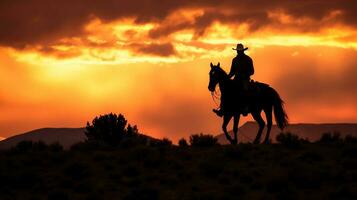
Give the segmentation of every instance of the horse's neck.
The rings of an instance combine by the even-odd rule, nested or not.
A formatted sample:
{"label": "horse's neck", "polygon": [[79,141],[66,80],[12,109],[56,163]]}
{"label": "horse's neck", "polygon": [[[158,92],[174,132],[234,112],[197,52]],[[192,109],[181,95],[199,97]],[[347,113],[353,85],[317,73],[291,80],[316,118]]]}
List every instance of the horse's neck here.
{"label": "horse's neck", "polygon": [[219,87],[222,94],[226,92],[227,90],[230,79],[227,77],[229,76],[225,77],[219,82]]}

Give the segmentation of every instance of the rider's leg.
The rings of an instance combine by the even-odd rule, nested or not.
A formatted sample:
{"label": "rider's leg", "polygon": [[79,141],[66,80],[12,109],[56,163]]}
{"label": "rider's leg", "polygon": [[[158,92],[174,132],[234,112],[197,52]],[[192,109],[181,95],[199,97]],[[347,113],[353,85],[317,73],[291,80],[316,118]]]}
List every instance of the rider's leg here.
{"label": "rider's leg", "polygon": [[225,100],[223,96],[221,96],[221,99],[219,111],[218,109],[213,109],[213,112],[220,117],[222,117],[224,114],[224,102]]}
{"label": "rider's leg", "polygon": [[242,114],[246,117],[249,112],[249,84],[248,86],[249,82],[249,79],[245,78],[241,80],[242,86]]}

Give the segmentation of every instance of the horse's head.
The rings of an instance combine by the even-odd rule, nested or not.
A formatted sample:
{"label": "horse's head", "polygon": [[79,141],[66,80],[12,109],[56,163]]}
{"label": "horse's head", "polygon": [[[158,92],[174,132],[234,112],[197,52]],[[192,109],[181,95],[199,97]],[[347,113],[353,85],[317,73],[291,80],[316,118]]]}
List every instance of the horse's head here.
{"label": "horse's head", "polygon": [[208,87],[209,91],[214,92],[215,90],[216,85],[223,79],[223,76],[225,72],[220,68],[220,63],[216,64],[218,65],[212,65],[214,64],[210,63],[211,71],[210,69],[209,76],[210,78]]}

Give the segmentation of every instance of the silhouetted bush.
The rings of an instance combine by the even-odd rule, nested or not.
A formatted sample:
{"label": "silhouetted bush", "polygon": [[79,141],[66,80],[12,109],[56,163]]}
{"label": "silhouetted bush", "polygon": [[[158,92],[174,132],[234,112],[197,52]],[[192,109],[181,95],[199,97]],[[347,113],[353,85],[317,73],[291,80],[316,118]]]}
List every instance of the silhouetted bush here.
{"label": "silhouetted bush", "polygon": [[346,135],[344,141],[344,142],[349,143],[357,143],[357,137],[356,137],[352,135]]}
{"label": "silhouetted bush", "polygon": [[172,141],[171,140],[167,138],[163,138],[162,140],[153,140],[150,142],[150,146],[170,146],[172,145]]}
{"label": "silhouetted bush", "polygon": [[82,151],[89,151],[93,150],[98,149],[99,144],[101,144],[101,143],[89,141],[85,141],[87,142],[80,142],[72,145],[70,148],[71,151],[81,150]]}
{"label": "silhouetted bush", "polygon": [[63,146],[59,143],[58,142],[48,145],[49,150],[57,152],[59,151],[63,151]]}
{"label": "silhouetted bush", "polygon": [[29,141],[20,141],[16,146],[12,148],[13,151],[20,152],[39,151],[62,151],[63,149],[62,145],[57,142],[58,143],[55,143],[48,145],[42,141],[35,141],[37,142]]}
{"label": "silhouetted bush", "polygon": [[182,138],[178,141],[178,145],[181,147],[187,147],[188,145],[187,141],[185,140],[187,139]]}
{"label": "silhouetted bush", "polygon": [[22,141],[20,142],[12,149],[17,150],[23,152],[28,151],[32,149],[33,142],[31,141]]}
{"label": "silhouetted bush", "polygon": [[134,137],[138,135],[139,134],[138,129],[136,125],[132,126],[129,124],[126,131],[128,136],[130,137],[130,136]]}
{"label": "silhouetted bush", "polygon": [[122,139],[126,136],[135,136],[138,134],[138,130],[136,126],[127,125],[127,121],[122,114],[117,115],[112,113],[108,114],[93,118],[92,125],[88,121],[87,124],[85,133],[89,142],[102,142],[106,144],[115,145],[119,144]]}
{"label": "silhouetted bush", "polygon": [[300,145],[305,140],[302,140],[296,135],[289,132],[284,133],[284,132],[281,133],[276,136],[276,138],[277,142],[286,146],[291,147],[296,147]]}
{"label": "silhouetted bush", "polygon": [[218,140],[212,135],[206,135],[201,133],[199,134],[194,134],[190,136],[190,142],[191,146],[202,147],[208,147],[218,145]]}
{"label": "silhouetted bush", "polygon": [[340,134],[339,132],[335,132],[331,133],[332,132],[328,132],[323,134],[322,135],[319,141],[321,143],[333,143],[342,142],[342,137],[341,139]]}
{"label": "silhouetted bush", "polygon": [[141,135],[137,134],[139,135],[127,137],[123,138],[121,142],[120,143],[120,147],[127,148],[143,145],[148,145],[149,142],[148,141],[149,139],[145,136]]}

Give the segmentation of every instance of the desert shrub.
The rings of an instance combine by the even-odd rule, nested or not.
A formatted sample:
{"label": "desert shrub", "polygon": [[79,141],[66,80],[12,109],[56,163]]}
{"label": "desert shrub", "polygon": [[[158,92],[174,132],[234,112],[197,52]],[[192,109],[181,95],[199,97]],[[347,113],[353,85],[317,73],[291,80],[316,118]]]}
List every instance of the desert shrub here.
{"label": "desert shrub", "polygon": [[182,138],[178,141],[178,145],[181,147],[187,147],[188,145],[187,141],[185,140],[187,139]]}
{"label": "desert shrub", "polygon": [[328,133],[323,133],[319,141],[317,142],[324,143],[333,143],[342,142],[342,138],[339,136],[341,136],[339,132],[335,132],[331,133],[332,132],[326,132]]}
{"label": "desert shrub", "polygon": [[43,151],[48,149],[48,146],[42,141],[36,141],[38,142],[33,142],[32,145],[32,150],[39,151]]}
{"label": "desert shrub", "polygon": [[283,132],[279,134],[276,137],[277,142],[283,145],[290,147],[296,147],[300,145],[300,144],[304,141],[300,139],[299,136],[296,135],[292,133],[288,132],[285,133]]}
{"label": "desert shrub", "polygon": [[80,142],[73,144],[70,148],[71,151],[81,150],[83,151],[88,150],[88,151],[96,149],[96,145],[92,142],[91,141],[87,141],[85,142]]}
{"label": "desert shrub", "polygon": [[28,151],[32,149],[33,142],[31,141],[22,141],[20,142],[12,149],[17,150],[23,152]]}
{"label": "desert shrub", "polygon": [[128,136],[137,136],[139,133],[138,129],[136,125],[132,126],[129,124],[127,128],[126,132]]}
{"label": "desert shrub", "polygon": [[218,140],[212,135],[207,134],[207,135],[201,133],[199,134],[194,134],[190,136],[190,142],[191,146],[202,147],[208,147],[218,145]]}
{"label": "desert shrub", "polygon": [[85,133],[87,137],[87,141],[92,142],[97,142],[101,143],[101,142],[106,144],[115,145],[119,144],[121,140],[125,137],[135,136],[138,134],[138,130],[136,126],[127,125],[127,121],[122,114],[117,115],[112,113],[108,114],[93,118],[92,125],[87,121],[86,129]]}
{"label": "desert shrub", "polygon": [[153,140],[150,142],[150,146],[161,146],[159,147],[164,146],[170,146],[172,145],[172,141],[171,140],[167,138],[164,138],[160,140]]}
{"label": "desert shrub", "polygon": [[146,136],[140,135],[136,135],[138,136],[128,137],[123,138],[121,142],[120,143],[120,147],[124,148],[128,148],[138,146],[143,146],[148,144],[148,138],[144,137]]}
{"label": "desert shrub", "polygon": [[344,141],[344,142],[349,143],[357,143],[357,137],[356,137],[352,135],[346,135]]}
{"label": "desert shrub", "polygon": [[59,143],[58,142],[48,145],[49,150],[56,152],[63,151],[63,146]]}
{"label": "desert shrub", "polygon": [[53,150],[53,146],[49,145],[51,146],[45,145],[47,144],[42,141],[35,141],[37,142],[29,141],[20,141],[16,146],[12,148],[13,151],[20,152],[38,151]]}

